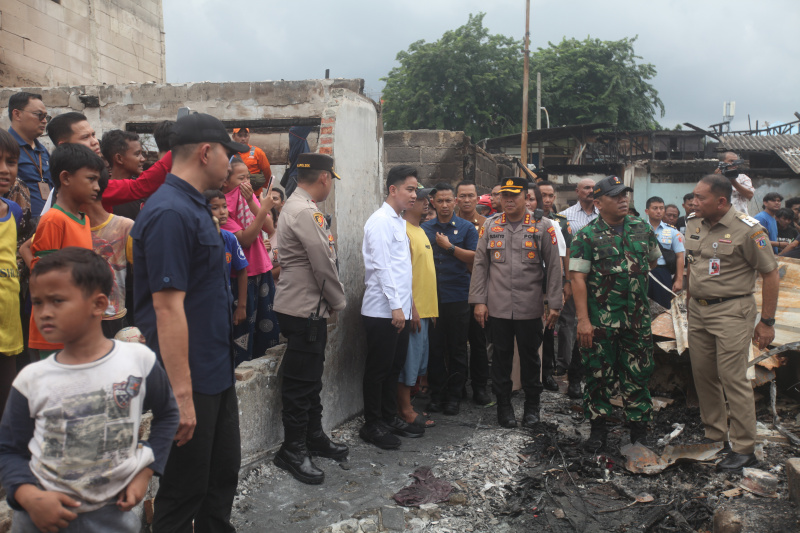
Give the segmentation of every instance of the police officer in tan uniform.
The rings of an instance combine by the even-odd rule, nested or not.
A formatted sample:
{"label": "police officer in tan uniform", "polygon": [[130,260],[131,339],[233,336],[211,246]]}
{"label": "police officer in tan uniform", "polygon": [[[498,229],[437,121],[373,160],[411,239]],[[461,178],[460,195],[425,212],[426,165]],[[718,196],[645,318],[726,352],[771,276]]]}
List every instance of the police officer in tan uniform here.
{"label": "police officer in tan uniform", "polygon": [[340,179],[333,169],[333,158],[324,154],[306,153],[298,157],[297,189],[284,205],[278,230],[282,272],[277,285],[274,306],[282,332],[289,339],[281,365],[283,410],[282,417],[285,434],[284,442],[273,462],[303,483],[318,484],[324,482],[324,473],[311,461],[310,454],[341,460],[349,454],[347,446],[331,442],[322,429],[320,396],[327,334],[327,318],[331,312],[344,309],[346,302],[343,286],[338,277],[334,239],[329,230],[324,216],[315,203],[325,201],[331,191],[334,179]]}
{"label": "police officer in tan uniform", "polygon": [[554,225],[547,219],[537,219],[524,207],[527,182],[524,178],[509,178],[502,181],[500,190],[503,213],[487,220],[480,231],[470,286],[469,303],[475,305],[474,316],[483,328],[488,323],[492,333],[494,348],[492,367],[492,383],[498,406],[498,421],[501,426],[511,428],[517,425],[511,402],[512,383],[511,376],[515,337],[519,348],[522,386],[525,393],[525,403],[522,424],[528,428],[539,422],[539,398],[543,387],[540,378],[540,361],[538,353],[543,333],[544,296],[542,292],[544,273],[543,263],[547,265],[547,294],[551,309],[546,319],[548,327],[553,327],[558,319],[562,303],[562,270]]}
{"label": "police officer in tan uniform", "polygon": [[[777,304],[779,281],[777,266],[765,230],[755,219],[737,211],[731,206],[732,185],[726,177],[710,175],[701,179],[694,191],[698,209],[687,218],[685,246],[689,265],[688,307],[689,345],[693,373],[707,442],[722,442],[728,451],[728,415],[726,411],[726,397],[729,406],[730,420],[730,453],[717,465],[720,470],[735,471],[757,463],[754,451],[756,432],[756,420],[753,390],[746,376],[750,340],[763,349],[774,340],[774,320]],[[761,320],[756,324],[757,309],[753,294],[757,271],[763,277]]]}

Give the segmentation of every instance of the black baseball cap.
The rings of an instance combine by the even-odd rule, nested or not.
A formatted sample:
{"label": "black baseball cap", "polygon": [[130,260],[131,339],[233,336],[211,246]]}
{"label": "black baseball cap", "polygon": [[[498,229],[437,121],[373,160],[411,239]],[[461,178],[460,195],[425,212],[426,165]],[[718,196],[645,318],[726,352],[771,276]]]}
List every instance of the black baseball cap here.
{"label": "black baseball cap", "polygon": [[251,149],[245,144],[232,141],[223,124],[220,120],[210,115],[202,113],[193,113],[178,119],[172,127],[171,147],[176,146],[209,142],[222,144],[229,151],[237,153],[245,152]]}
{"label": "black baseball cap", "polygon": [[516,194],[522,193],[522,191],[528,189],[528,181],[526,178],[516,177],[510,177],[512,178],[507,178],[501,181],[500,186],[501,184],[500,192],[510,192]]}
{"label": "black baseball cap", "polygon": [[334,158],[328,155],[317,153],[303,153],[298,156],[297,163],[297,168],[307,168],[313,170],[321,170],[330,172],[334,178],[342,180],[334,170]]}
{"label": "black baseball cap", "polygon": [[625,186],[623,182],[616,176],[608,176],[597,183],[593,190],[593,195],[595,199],[605,195],[612,197],[618,196],[624,192],[633,190],[631,187]]}

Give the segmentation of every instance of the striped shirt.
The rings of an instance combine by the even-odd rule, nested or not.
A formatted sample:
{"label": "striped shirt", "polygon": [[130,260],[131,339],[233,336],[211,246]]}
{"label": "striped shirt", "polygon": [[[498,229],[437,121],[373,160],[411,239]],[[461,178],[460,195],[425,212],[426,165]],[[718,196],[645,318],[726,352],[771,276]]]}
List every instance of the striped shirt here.
{"label": "striped shirt", "polygon": [[565,216],[568,220],[572,229],[573,234],[575,234],[592,221],[597,218],[599,213],[597,207],[593,207],[592,213],[588,215],[586,213],[581,207],[580,201],[558,214]]}

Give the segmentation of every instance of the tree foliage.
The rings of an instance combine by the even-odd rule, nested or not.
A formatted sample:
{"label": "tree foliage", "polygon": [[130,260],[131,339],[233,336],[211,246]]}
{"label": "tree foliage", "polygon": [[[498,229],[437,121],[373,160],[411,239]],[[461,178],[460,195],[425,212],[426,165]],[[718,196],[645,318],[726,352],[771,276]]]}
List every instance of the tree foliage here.
{"label": "tree foliage", "polygon": [[[523,42],[501,35],[491,35],[483,25],[484,14],[470,15],[466,25],[446,32],[437,42],[417,41],[396,56],[400,66],[389,71],[382,97],[384,123],[387,130],[410,129],[439,129],[464,131],[475,140],[518,132],[521,128],[523,61]],[[530,64],[529,124],[535,124],[535,83],[537,70],[542,74],[542,105],[548,109],[552,126],[599,122],[613,122],[621,129],[634,130],[659,128],[654,114],[664,115],[664,106],[651,82],[657,73],[653,64],[637,62],[641,59],[634,51],[635,37],[612,42],[589,38],[582,41],[568,38],[532,53]]]}
{"label": "tree foliage", "polygon": [[532,68],[542,73],[542,104],[548,109],[553,125],[562,125],[601,122],[615,123],[619,129],[628,130],[654,129],[660,127],[654,117],[657,111],[664,117],[664,106],[655,89],[649,82],[656,74],[655,66],[649,63],[637,63],[641,58],[634,53],[635,37],[614,41],[563,39],[557,46],[550,42],[548,48],[540,48],[532,56]]}
{"label": "tree foliage", "polygon": [[397,59],[401,66],[392,69],[384,80],[386,84],[382,95],[385,126],[387,130],[406,129],[439,129],[464,131],[475,140],[512,133],[520,122],[522,83],[522,43],[501,35],[491,35],[483,25],[484,14],[470,15],[466,24],[454,30],[448,31],[437,42],[427,43],[423,40],[411,44],[407,51],[398,52]]}

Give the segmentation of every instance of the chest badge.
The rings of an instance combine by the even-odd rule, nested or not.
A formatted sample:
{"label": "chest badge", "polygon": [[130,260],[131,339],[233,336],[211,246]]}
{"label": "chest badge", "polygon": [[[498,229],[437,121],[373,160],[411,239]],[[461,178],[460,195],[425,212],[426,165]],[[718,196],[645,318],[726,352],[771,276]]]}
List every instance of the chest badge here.
{"label": "chest badge", "polygon": [[528,259],[534,259],[536,256],[535,252],[531,251],[530,250],[527,254]]}
{"label": "chest badge", "polygon": [[533,244],[533,242],[531,241],[525,241],[524,246],[527,248],[532,248]]}
{"label": "chest badge", "polygon": [[725,234],[724,237],[725,239],[729,239],[731,238],[731,234]]}
{"label": "chest badge", "polygon": [[700,227],[696,228],[695,234],[696,233],[700,233],[701,229],[700,231]]}
{"label": "chest badge", "polygon": [[500,251],[495,251],[494,253],[494,257],[497,261],[498,260],[500,259],[502,255]]}
{"label": "chest badge", "polygon": [[457,235],[458,234],[458,230],[454,230],[454,235]]}

